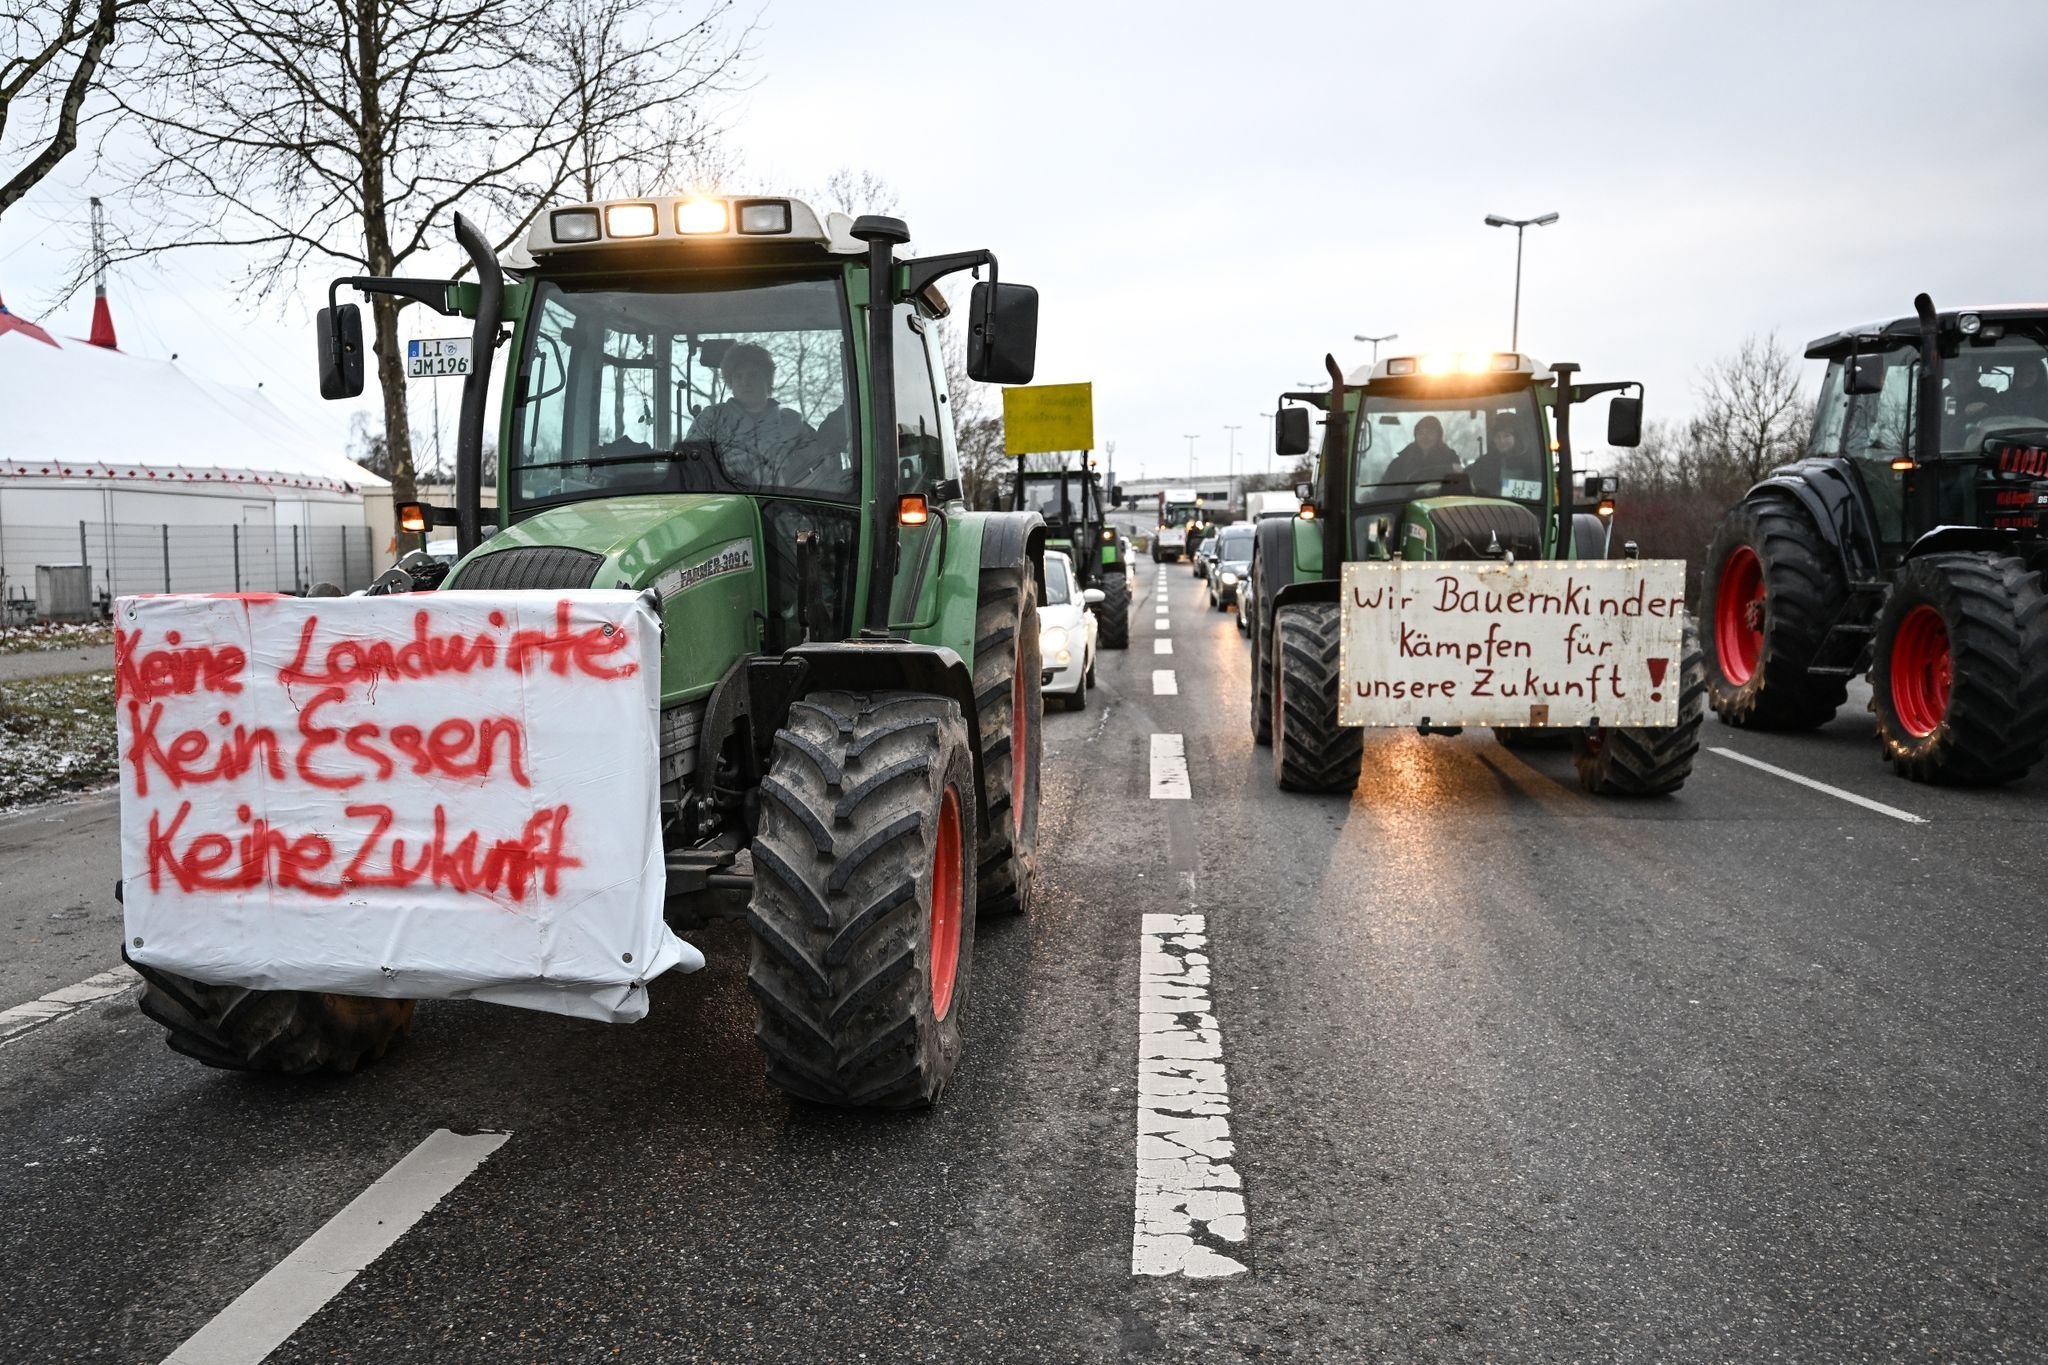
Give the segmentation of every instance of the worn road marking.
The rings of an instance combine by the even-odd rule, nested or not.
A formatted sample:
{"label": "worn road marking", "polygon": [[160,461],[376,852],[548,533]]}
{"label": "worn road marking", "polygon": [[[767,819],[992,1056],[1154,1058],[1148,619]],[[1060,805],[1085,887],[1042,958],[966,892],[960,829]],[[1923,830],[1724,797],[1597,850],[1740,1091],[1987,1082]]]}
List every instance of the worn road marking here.
{"label": "worn road marking", "polygon": [[257,1365],[503,1145],[510,1133],[457,1134],[443,1128],[435,1131],[315,1233],[165,1359],[164,1365]]}
{"label": "worn road marking", "polygon": [[1178,695],[1177,679],[1174,671],[1170,669],[1155,669],[1152,673],[1153,695]]}
{"label": "worn road marking", "polygon": [[1710,746],[1708,751],[1867,809],[1905,822],[1919,824],[1930,823],[1926,818],[1873,800],[1748,756],[1727,748]]}
{"label": "worn road marking", "polygon": [[1154,655],[1171,655],[1173,651],[1171,639],[1160,638],[1154,640]]}
{"label": "worn road marking", "polygon": [[124,964],[29,1002],[0,1011],[0,1046],[5,1046],[37,1028],[67,1016],[88,1005],[126,991],[138,983],[139,976]]}
{"label": "worn road marking", "polygon": [[1191,785],[1185,754],[1183,737],[1179,734],[1155,734],[1150,737],[1150,796],[1155,799],[1191,799]]}
{"label": "worn road marking", "polygon": [[1242,1274],[1248,1267],[1220,1249],[1246,1242],[1246,1207],[1228,1123],[1229,1105],[1220,1028],[1210,993],[1211,968],[1204,915],[1145,913],[1141,939],[1140,1047],[1138,1056],[1135,1207],[1132,1274],[1205,1278]]}

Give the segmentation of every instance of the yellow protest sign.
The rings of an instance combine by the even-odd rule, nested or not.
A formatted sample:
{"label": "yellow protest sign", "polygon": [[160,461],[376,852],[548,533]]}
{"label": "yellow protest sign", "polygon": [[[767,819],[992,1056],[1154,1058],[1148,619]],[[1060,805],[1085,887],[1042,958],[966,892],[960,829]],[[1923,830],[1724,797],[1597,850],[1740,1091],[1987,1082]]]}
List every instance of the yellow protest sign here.
{"label": "yellow protest sign", "polygon": [[1093,446],[1092,389],[1090,382],[1003,389],[1004,447],[1010,455],[1092,450]]}

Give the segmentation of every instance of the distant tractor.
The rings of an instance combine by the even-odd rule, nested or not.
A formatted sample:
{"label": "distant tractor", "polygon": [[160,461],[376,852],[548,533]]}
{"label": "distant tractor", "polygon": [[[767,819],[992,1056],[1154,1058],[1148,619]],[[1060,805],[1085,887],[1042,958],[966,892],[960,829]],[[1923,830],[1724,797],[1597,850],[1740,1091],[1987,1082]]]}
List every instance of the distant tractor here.
{"label": "distant tractor", "polygon": [[1191,490],[1165,490],[1158,495],[1158,526],[1153,538],[1151,556],[1157,562],[1176,562],[1191,555],[1199,544],[1203,522],[1203,510],[1198,495]]}
{"label": "distant tractor", "polygon": [[1130,566],[1117,533],[1107,520],[1109,506],[1121,504],[1121,490],[1112,488],[1106,505],[1100,475],[1093,471],[1066,470],[1020,473],[1015,482],[1013,504],[1017,510],[1040,514],[1046,525],[1045,547],[1066,552],[1073,565],[1079,593],[1093,588],[1102,591],[1102,601],[1089,609],[1098,617],[1100,647],[1119,650],[1129,648],[1131,601]]}
{"label": "distant tractor", "polygon": [[1770,472],[1719,524],[1708,546],[1701,606],[1711,704],[1725,724],[1782,730],[1815,728],[1836,715],[1852,677],[1868,671],[1880,750],[1898,773],[1917,781],[1982,785],[2010,781],[2027,773],[2048,746],[2048,483],[2048,308],[2015,306],[1939,312],[1923,293],[1912,316],[1820,337],[1805,354],[1827,362],[1808,455]]}
{"label": "distant tractor", "polygon": [[[1318,481],[1305,487],[1298,516],[1257,521],[1248,589],[1239,606],[1250,615],[1252,731],[1255,743],[1272,746],[1277,784],[1296,791],[1350,791],[1362,773],[1363,731],[1339,723],[1341,615],[1339,589],[1345,563],[1567,561],[1605,556],[1608,530],[1601,514],[1577,511],[1572,491],[1570,412],[1592,396],[1641,387],[1633,381],[1576,384],[1576,365],[1541,366],[1522,354],[1502,352],[1435,357],[1391,357],[1349,377],[1329,359],[1330,390],[1283,394],[1276,424],[1277,454],[1296,457],[1309,451],[1310,408],[1325,414]],[[1695,633],[1685,626],[1675,662],[1678,723],[1671,726],[1495,727],[1496,736],[1511,748],[1566,737],[1583,787],[1601,795],[1658,795],[1677,790],[1692,772],[1703,714],[1704,683]],[[1608,444],[1632,447],[1640,442],[1641,398],[1616,396],[1609,408]],[[1425,733],[1457,733],[1456,727],[1423,723]]]}
{"label": "distant tractor", "polygon": [[[458,216],[455,229],[474,273],[468,281],[356,277],[334,283],[469,319],[475,361],[463,387],[454,510],[401,507],[408,529],[452,523],[461,555],[439,590],[643,590],[662,618],[659,787],[643,794],[663,833],[668,919],[679,927],[726,915],[747,925],[757,1036],[770,1081],[795,1097],[832,1105],[896,1108],[933,1103],[960,1062],[973,980],[976,915],[1023,911],[1031,899],[1038,815],[1042,701],[1038,619],[1045,528],[1035,513],[972,513],[963,502],[937,322],[948,311],[934,284],[959,270],[988,269],[966,311],[968,374],[984,383],[1027,384],[1032,377],[1038,298],[1029,287],[1001,282],[987,250],[899,259],[909,230],[893,217],[820,215],[794,198],[659,198],[563,206],[539,214],[524,246],[501,266],[475,228]],[[410,1023],[413,1002],[222,986],[147,968],[143,1010],[168,1029],[172,1046],[213,1065],[270,1072],[350,1071],[379,1055]],[[365,356],[358,305],[328,306],[318,315],[322,395],[339,399],[361,393]],[[501,340],[509,364],[495,444],[499,523],[487,528],[479,505],[490,371]],[[395,569],[378,590],[412,592],[424,584]]]}

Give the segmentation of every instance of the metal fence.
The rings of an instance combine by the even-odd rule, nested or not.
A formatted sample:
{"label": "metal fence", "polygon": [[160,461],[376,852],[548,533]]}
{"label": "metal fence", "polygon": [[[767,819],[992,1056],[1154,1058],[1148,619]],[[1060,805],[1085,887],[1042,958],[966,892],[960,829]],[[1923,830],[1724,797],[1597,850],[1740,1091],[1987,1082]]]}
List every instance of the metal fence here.
{"label": "metal fence", "polygon": [[93,599],[104,606],[120,595],[165,592],[271,591],[304,594],[320,583],[333,584],[345,592],[365,587],[375,575],[369,528],[363,526],[181,525],[81,521],[73,527],[7,527],[0,530],[0,599],[8,616],[17,618],[34,613],[37,565],[89,565]]}

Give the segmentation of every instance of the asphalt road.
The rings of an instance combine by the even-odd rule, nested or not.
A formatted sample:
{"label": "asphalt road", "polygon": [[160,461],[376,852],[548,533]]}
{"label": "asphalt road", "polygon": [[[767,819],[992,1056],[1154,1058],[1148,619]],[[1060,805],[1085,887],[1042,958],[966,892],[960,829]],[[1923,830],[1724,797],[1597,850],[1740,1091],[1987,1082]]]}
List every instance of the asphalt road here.
{"label": "asphalt road", "polygon": [[[125,992],[0,1041],[0,1362],[163,1360],[438,1129],[511,1136],[285,1341],[274,1361],[2038,1360],[2048,1356],[2048,1167],[2042,1134],[2048,772],[1996,793],[1926,789],[1880,767],[1859,695],[1831,727],[1796,739],[1709,728],[1706,742],[1835,789],[1829,792],[1712,752],[1678,797],[1632,804],[1582,796],[1565,753],[1509,753],[1486,737],[1371,736],[1363,786],[1350,801],[1279,794],[1246,730],[1246,649],[1182,565],[1169,569],[1170,628],[1157,631],[1155,575],[1143,567],[1132,650],[1103,655],[1089,711],[1048,717],[1040,896],[1029,918],[981,925],[965,1066],[935,1113],[853,1116],[795,1107],[762,1082],[737,932],[695,935],[711,966],[659,984],[648,1020],[617,1028],[481,1005],[425,1004],[413,1040],[355,1079],[291,1084],[213,1073],[169,1053]],[[1134,1275],[1142,977],[1193,961],[1185,942],[1163,969],[1164,916],[1201,917],[1209,1013],[1228,1085],[1203,1112],[1206,1157],[1241,1180],[1242,1240],[1220,1221],[1195,1240],[1238,1274]],[[0,1010],[115,965],[114,820],[103,798],[0,821]],[[1191,800],[1155,799],[1156,736],[1179,736]]]}

